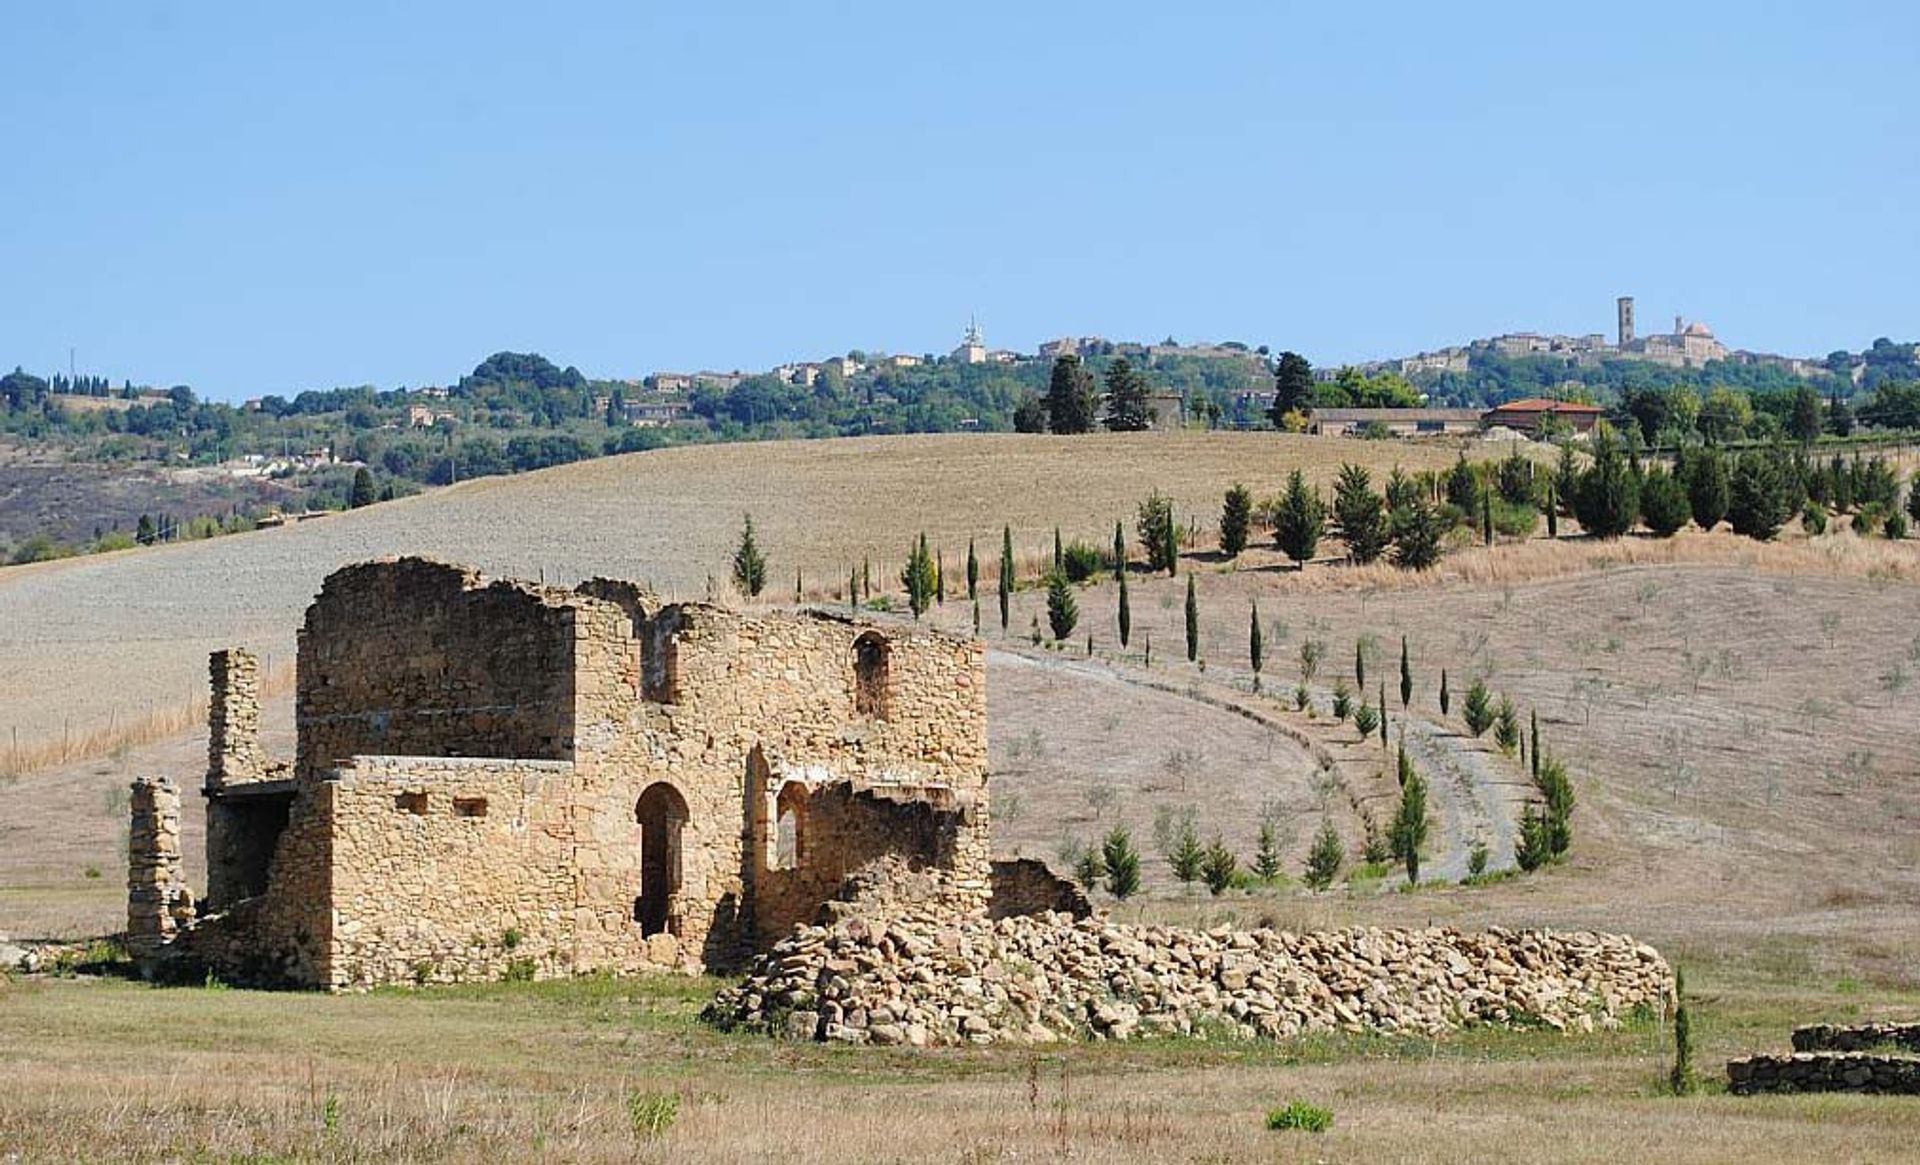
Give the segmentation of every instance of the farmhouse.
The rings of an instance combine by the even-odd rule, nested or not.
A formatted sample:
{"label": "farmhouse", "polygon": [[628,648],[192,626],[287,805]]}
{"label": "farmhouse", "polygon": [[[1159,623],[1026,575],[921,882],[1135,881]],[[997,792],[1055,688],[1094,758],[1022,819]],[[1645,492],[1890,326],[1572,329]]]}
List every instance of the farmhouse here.
{"label": "farmhouse", "polygon": [[1604,410],[1596,406],[1541,398],[1529,398],[1499,405],[1484,414],[1482,420],[1486,426],[1502,426],[1519,431],[1538,434],[1549,418],[1566,425],[1576,434],[1589,433],[1604,414]]}
{"label": "farmhouse", "polygon": [[1351,436],[1373,431],[1375,426],[1392,436],[1432,436],[1475,432],[1481,425],[1481,413],[1471,409],[1425,408],[1325,408],[1314,410],[1310,418],[1310,430],[1314,435]]}
{"label": "farmhouse", "polygon": [[269,759],[258,744],[257,664],[234,649],[212,655],[205,900],[186,886],[178,849],[179,793],[163,778],[135,782],[130,836],[129,945],[148,973],[340,989],[380,984],[733,966],[820,913],[854,875],[878,862],[910,869],[928,903],[965,915],[1058,904],[1066,889],[1033,863],[990,863],[983,649],[979,642],[904,626],[867,624],[816,613],[743,614],[704,604],[666,604],[630,583],[596,578],[574,589],[488,579],[461,567],[405,557],[348,566],[327,578],[299,633],[295,757]]}

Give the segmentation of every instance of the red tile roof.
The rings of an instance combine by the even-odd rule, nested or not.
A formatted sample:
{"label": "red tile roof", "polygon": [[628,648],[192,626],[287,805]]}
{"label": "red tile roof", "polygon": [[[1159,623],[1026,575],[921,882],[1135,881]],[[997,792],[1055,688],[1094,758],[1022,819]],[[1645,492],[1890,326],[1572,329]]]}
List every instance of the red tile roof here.
{"label": "red tile roof", "polygon": [[1605,410],[1597,406],[1540,398],[1529,398],[1498,405],[1491,411],[1528,413],[1535,412],[1558,412],[1602,414]]}

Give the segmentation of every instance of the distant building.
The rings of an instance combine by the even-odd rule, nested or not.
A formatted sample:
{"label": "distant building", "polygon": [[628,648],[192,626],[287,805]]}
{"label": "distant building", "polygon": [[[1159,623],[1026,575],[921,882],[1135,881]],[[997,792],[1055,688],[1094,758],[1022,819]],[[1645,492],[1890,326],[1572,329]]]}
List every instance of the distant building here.
{"label": "distant building", "polygon": [[961,345],[952,351],[950,359],[957,363],[972,365],[983,364],[989,360],[989,354],[976,321],[970,320]]}
{"label": "distant building", "polygon": [[678,423],[690,409],[686,402],[677,400],[630,402],[626,405],[624,416],[632,426],[641,428],[666,427]]}
{"label": "distant building", "polygon": [[1079,355],[1081,351],[1081,340],[1071,337],[1065,337],[1041,343],[1037,350],[1038,359],[1051,361],[1065,355]]}
{"label": "distant building", "polygon": [[1309,433],[1333,437],[1360,435],[1376,424],[1390,435],[1404,437],[1472,433],[1481,427],[1481,412],[1472,409],[1430,408],[1320,408],[1313,411],[1309,418]]}
{"label": "distant building", "polygon": [[418,404],[408,406],[408,427],[416,429],[431,429],[441,420],[456,421],[457,417],[454,413]]}
{"label": "distant building", "polygon": [[1549,416],[1564,423],[1577,434],[1589,433],[1604,414],[1604,410],[1596,406],[1539,398],[1529,398],[1500,405],[1482,414],[1481,419],[1486,426],[1500,426],[1536,435]]}
{"label": "distant building", "polygon": [[657,372],[645,378],[643,382],[646,387],[656,392],[666,393],[691,391],[695,381],[691,375],[674,372]]}
{"label": "distant building", "polygon": [[908,368],[920,366],[923,362],[921,357],[908,354],[897,354],[888,358],[888,363],[895,368]]}

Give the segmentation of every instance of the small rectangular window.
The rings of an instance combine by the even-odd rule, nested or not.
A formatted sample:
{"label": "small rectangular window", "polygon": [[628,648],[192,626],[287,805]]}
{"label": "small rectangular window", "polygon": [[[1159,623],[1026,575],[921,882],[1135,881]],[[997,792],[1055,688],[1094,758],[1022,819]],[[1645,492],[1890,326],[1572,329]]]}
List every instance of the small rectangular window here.
{"label": "small rectangular window", "polygon": [[484,818],[487,814],[487,802],[485,798],[467,797],[456,797],[453,802],[454,813],[457,817],[472,818]]}
{"label": "small rectangular window", "polygon": [[397,810],[418,816],[424,816],[428,811],[428,795],[424,792],[403,792],[395,795],[395,806]]}

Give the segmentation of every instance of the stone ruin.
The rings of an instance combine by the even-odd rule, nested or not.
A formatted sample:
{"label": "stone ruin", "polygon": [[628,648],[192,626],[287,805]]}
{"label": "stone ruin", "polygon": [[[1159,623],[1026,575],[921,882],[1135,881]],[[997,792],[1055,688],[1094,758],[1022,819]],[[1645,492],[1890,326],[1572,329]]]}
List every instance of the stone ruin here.
{"label": "stone ruin", "polygon": [[1786,1055],[1765,1054],[1732,1059],[1727,1064],[1729,1091],[1738,1095],[1834,1091],[1864,1093],[1920,1095],[1920,1023],[1869,1023],[1854,1025],[1809,1024],[1795,1029],[1790,1037],[1794,1051]]}
{"label": "stone ruin", "polygon": [[857,621],[816,612],[747,614],[699,603],[667,604],[630,583],[596,578],[573,589],[488,579],[461,567],[404,557],[349,566],[328,577],[298,632],[294,757],[273,759],[260,747],[257,663],[239,649],[213,653],[206,783],[207,888],[197,896],[183,876],[177,788],[165,778],[134,783],[129,849],[128,947],[145,974],[160,979],[339,989],[609,972],[747,970],[706,1012],[719,1025],[849,1043],[933,1044],[1214,1032],[1278,1038],[1331,1029],[1435,1032],[1482,1021],[1587,1028],[1671,1001],[1671,973],[1655,951],[1619,936],[1576,933],[1353,930],[1315,934],[1125,926],[1092,917],[1087,898],[1036,860],[992,860],[983,644],[917,627]]}
{"label": "stone ruin", "polygon": [[386,984],[734,967],[819,913],[855,873],[884,857],[917,874],[917,900],[958,916],[1086,906],[1040,864],[991,862],[983,651],[981,643],[908,626],[869,624],[818,613],[743,614],[700,603],[667,604],[629,583],[597,578],[572,589],[487,579],[460,567],[405,557],[349,566],[328,577],[299,630],[295,757],[276,761],[260,749],[257,664],[238,649],[213,653],[207,800],[207,888],[197,898],[182,875],[178,790],[163,778],[135,782],[130,836],[128,945],[152,976],[216,975],[233,982],[342,989]]}

